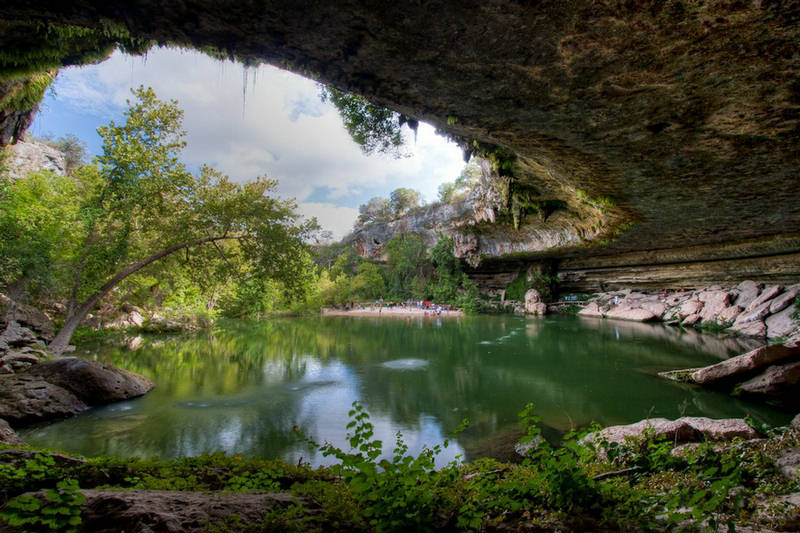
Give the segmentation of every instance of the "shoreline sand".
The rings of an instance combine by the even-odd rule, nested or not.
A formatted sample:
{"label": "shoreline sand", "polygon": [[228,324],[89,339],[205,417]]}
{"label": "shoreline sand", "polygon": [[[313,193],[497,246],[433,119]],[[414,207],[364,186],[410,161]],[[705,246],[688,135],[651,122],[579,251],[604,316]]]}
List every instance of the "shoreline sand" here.
{"label": "shoreline sand", "polygon": [[389,308],[384,307],[382,308],[366,308],[349,310],[324,308],[321,312],[321,316],[353,316],[376,317],[459,317],[464,316],[461,310],[443,310],[437,315],[436,311],[432,309],[428,309],[393,307]]}

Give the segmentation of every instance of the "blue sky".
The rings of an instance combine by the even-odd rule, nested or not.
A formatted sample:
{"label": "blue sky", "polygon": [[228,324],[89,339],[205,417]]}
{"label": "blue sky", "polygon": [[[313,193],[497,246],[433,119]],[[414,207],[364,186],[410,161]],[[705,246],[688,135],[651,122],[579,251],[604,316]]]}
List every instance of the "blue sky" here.
{"label": "blue sky", "polygon": [[435,201],[440,183],[454,180],[463,167],[460,149],[435,134],[432,127],[422,123],[415,142],[412,132],[408,132],[410,157],[399,159],[378,155],[365,157],[347,134],[333,105],[319,101],[317,83],[269,66],[246,69],[235,63],[215,60],[196,52],[174,49],[153,49],[145,57],[130,57],[117,52],[106,62],[86,67],[62,69],[46,98],[30,132],[37,136],[52,134],[57,138],[71,132],[86,142],[92,154],[98,153],[101,145],[96,128],[112,120],[121,123],[131,87],[152,86],[161,99],[176,99],[185,112],[184,123],[188,144],[183,154],[184,162],[193,169],[208,163],[241,182],[263,175],[279,180],[279,194],[297,199],[301,212],[308,216],[317,216],[322,226],[340,237],[349,231],[357,215],[357,207],[373,196],[386,196],[396,187],[410,187],[420,191],[427,201]]}

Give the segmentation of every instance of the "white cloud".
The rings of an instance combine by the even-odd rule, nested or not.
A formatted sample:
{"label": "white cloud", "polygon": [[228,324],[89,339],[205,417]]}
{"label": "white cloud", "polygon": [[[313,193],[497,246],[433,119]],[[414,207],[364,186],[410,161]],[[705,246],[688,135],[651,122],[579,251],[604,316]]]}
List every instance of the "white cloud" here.
{"label": "white cloud", "polygon": [[[151,51],[145,59],[115,54],[107,61],[98,65],[63,70],[56,82],[56,98],[49,107],[64,105],[87,114],[107,117],[100,125],[120,115],[133,87],[152,86],[161,99],[176,99],[185,112],[184,126],[188,134],[184,162],[195,168],[206,162],[241,182],[262,175],[279,180],[279,193],[304,203],[316,190],[313,206],[326,212],[337,206],[355,208],[364,194],[388,196],[390,191],[400,186],[418,189],[428,201],[435,200],[439,183],[455,180],[463,165],[459,149],[435,134],[432,127],[421,123],[416,143],[411,135],[409,146],[412,157],[397,160],[384,156],[364,156],[346,132],[334,107],[319,100],[315,82],[272,67],[245,70],[241,65],[214,60],[196,52],[162,49]],[[330,223],[340,225],[345,214],[342,210]],[[328,229],[333,229],[323,217],[318,217]],[[328,191],[321,198],[319,191]],[[352,223],[355,215],[346,218]]]}
{"label": "white cloud", "polygon": [[298,211],[307,218],[316,217],[320,225],[323,229],[331,231],[335,239],[340,239],[346,235],[351,229],[358,215],[358,208],[339,206],[330,203],[310,202],[306,202],[298,204]]}

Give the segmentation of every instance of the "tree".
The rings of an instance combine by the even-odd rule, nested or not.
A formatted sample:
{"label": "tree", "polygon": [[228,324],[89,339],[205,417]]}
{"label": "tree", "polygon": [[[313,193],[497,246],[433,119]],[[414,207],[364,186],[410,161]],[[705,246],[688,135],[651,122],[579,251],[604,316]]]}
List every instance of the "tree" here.
{"label": "tree", "polygon": [[385,249],[387,253],[388,285],[390,297],[404,299],[423,296],[420,292],[424,287],[426,278],[430,275],[431,266],[427,258],[427,249],[423,240],[419,235],[410,233],[397,235],[387,242]]}
{"label": "tree", "polygon": [[420,205],[421,200],[421,196],[419,192],[409,188],[400,188],[393,190],[390,194],[390,206],[393,214],[396,218],[406,213],[411,209]]}
{"label": "tree", "polygon": [[416,132],[417,122],[391,110],[374,104],[360,96],[343,92],[331,87],[321,85],[320,90],[320,96],[323,102],[330,101],[338,110],[348,133],[366,155],[370,155],[376,152],[388,154],[396,158],[405,157],[406,154],[401,150],[405,143],[402,132],[402,124],[407,123]]}
{"label": "tree", "polygon": [[372,223],[379,222],[389,222],[392,218],[392,211],[390,201],[384,198],[378,197],[373,197],[365,204],[359,205],[359,217],[357,218],[356,225],[361,226]]}
{"label": "tree", "polygon": [[89,311],[123,281],[145,268],[163,261],[179,251],[188,256],[198,250],[204,250],[230,265],[228,273],[236,271],[229,255],[234,248],[251,275],[263,279],[281,280],[287,291],[303,291],[314,274],[305,241],[316,228],[316,220],[301,222],[293,202],[271,197],[277,182],[262,178],[243,184],[232,183],[225,175],[205,166],[196,177],[178,160],[181,149],[185,146],[181,111],[176,102],[159,101],[152,89],[140,88],[134,91],[135,101],[130,102],[124,125],[111,124],[97,130],[103,139],[103,154],[97,158],[97,164],[80,167],[75,173],[85,192],[78,219],[81,236],[69,266],[72,282],[67,295],[67,311],[64,325],[49,346],[58,355],[66,347],[73,333]]}

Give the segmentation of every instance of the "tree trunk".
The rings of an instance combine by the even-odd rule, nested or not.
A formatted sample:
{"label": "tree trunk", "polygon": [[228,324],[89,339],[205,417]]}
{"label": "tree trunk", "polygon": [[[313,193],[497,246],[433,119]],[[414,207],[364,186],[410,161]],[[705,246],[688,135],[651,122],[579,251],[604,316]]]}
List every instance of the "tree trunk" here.
{"label": "tree trunk", "polygon": [[64,325],[48,346],[49,351],[58,357],[63,353],[76,329],[98,302],[109,293],[124,279],[145,267],[179,250],[206,243],[229,239],[243,240],[244,236],[218,236],[199,239],[191,242],[178,244],[167,248],[140,261],[130,264],[103,285],[72,313],[68,315]]}

